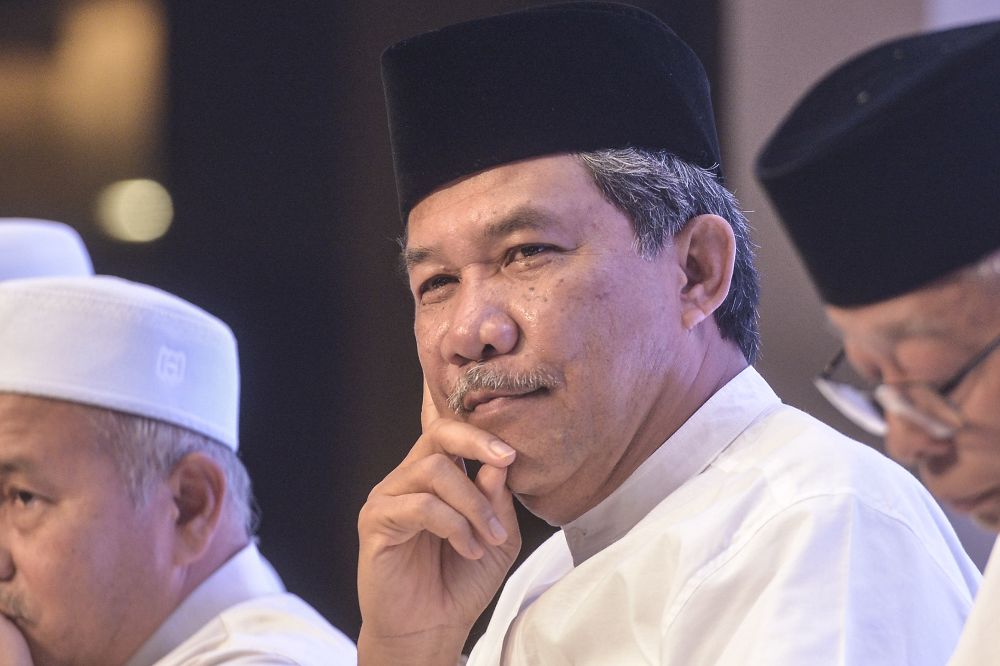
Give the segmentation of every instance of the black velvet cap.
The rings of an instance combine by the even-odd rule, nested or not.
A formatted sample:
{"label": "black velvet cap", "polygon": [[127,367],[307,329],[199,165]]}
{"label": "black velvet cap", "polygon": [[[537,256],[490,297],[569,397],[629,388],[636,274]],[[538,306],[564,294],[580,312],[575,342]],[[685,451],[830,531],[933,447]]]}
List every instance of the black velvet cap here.
{"label": "black velvet cap", "polygon": [[969,264],[1000,247],[1000,20],[895,40],[858,55],[827,75],[801,100],[768,141],[757,161],[756,174],[771,198],[826,303],[840,307],[874,303],[910,291]]}
{"label": "black velvet cap", "polygon": [[388,48],[382,55],[382,70],[400,208],[404,223],[414,204],[440,186],[482,170],[521,159],[555,153],[631,147],[668,151],[683,159],[721,175],[719,150],[707,78],[699,59],[664,23],[648,12],[624,5],[582,2],[546,6],[459,24],[408,39]]}

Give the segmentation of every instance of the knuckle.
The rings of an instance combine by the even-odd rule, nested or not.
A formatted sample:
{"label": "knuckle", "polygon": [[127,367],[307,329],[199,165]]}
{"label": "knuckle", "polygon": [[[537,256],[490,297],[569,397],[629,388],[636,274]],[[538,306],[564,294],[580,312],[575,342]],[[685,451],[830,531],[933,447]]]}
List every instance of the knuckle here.
{"label": "knuckle", "polygon": [[491,505],[489,503],[485,498],[481,497],[477,499],[475,510],[475,514],[482,525],[486,525],[495,515]]}
{"label": "knuckle", "polygon": [[361,508],[358,515],[358,520],[359,524],[368,523],[374,520],[381,511],[384,501],[384,496],[379,494],[377,496],[373,491],[365,503]]}
{"label": "knuckle", "polygon": [[[383,489],[383,485],[385,482],[384,480],[374,486],[369,492],[366,498],[365,506],[375,501],[384,494]],[[364,507],[361,509],[364,510]]]}
{"label": "knuckle", "polygon": [[408,502],[411,512],[423,516],[427,516],[435,512],[439,500],[432,495],[425,493],[417,493],[408,497]]}
{"label": "knuckle", "polygon": [[433,476],[431,478],[438,478],[442,475],[451,473],[455,468],[454,460],[450,456],[439,453],[431,455],[424,459],[423,464],[426,472]]}
{"label": "knuckle", "polygon": [[371,521],[370,518],[370,510],[366,504],[359,513],[357,523],[357,529],[360,535],[368,531],[368,526]]}

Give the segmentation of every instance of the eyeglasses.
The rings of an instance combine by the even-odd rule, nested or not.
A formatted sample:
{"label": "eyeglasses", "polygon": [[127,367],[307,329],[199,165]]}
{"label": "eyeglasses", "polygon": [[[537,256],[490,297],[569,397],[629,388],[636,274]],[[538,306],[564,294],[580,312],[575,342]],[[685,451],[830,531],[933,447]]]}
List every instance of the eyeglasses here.
{"label": "eyeglasses", "polygon": [[901,417],[924,429],[934,439],[948,439],[963,425],[964,419],[958,407],[948,397],[975,368],[1000,346],[1000,336],[998,336],[946,381],[937,387],[923,382],[912,382],[897,384],[880,384],[863,388],[855,383],[836,380],[832,378],[845,359],[845,351],[843,347],[813,382],[828,401],[850,420],[871,434],[883,436],[887,433],[886,412]]}

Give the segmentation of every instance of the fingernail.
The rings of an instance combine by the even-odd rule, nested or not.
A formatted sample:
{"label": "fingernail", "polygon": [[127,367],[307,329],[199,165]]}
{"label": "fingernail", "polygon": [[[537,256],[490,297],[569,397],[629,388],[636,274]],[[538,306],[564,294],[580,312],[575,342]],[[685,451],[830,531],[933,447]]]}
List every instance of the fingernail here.
{"label": "fingernail", "polygon": [[507,532],[497,518],[495,516],[489,520],[488,525],[491,534],[497,541],[504,542],[507,538]]}
{"label": "fingernail", "polygon": [[489,448],[498,458],[507,458],[511,457],[515,454],[515,450],[500,440],[494,440],[489,444]]}

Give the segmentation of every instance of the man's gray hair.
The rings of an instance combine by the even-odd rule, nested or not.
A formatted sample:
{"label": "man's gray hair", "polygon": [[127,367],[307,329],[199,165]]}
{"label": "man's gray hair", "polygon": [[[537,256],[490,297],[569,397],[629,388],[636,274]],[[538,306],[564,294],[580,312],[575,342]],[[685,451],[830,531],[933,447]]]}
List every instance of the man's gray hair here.
{"label": "man's gray hair", "polygon": [[727,220],[733,229],[736,245],[735,267],[729,294],[713,315],[722,337],[737,344],[750,364],[756,360],[760,347],[759,318],[757,308],[759,301],[759,280],[754,264],[754,245],[750,237],[749,224],[734,195],[722,186],[715,175],[707,170],[690,164],[669,153],[626,148],[579,153],[578,157],[590,171],[606,198],[631,218],[636,236],[636,250],[643,258],[652,259],[694,217],[705,214],[715,214]]}
{"label": "man's gray hair", "polygon": [[104,409],[89,409],[89,414],[98,434],[99,446],[112,457],[125,483],[132,500],[139,507],[146,503],[155,484],[167,478],[177,464],[186,456],[193,453],[200,453],[209,457],[218,464],[224,475],[227,487],[224,509],[238,525],[244,527],[248,536],[253,536],[257,527],[257,513],[253,498],[249,474],[235,451],[218,441],[190,430],[152,419]]}

